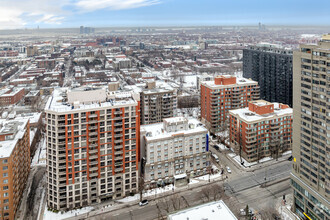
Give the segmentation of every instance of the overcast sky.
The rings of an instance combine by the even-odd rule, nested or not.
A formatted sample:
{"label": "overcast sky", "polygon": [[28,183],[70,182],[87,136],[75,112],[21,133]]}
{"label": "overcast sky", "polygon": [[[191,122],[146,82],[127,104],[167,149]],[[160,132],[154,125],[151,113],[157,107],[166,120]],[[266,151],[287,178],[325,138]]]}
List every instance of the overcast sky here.
{"label": "overcast sky", "polygon": [[330,0],[221,0],[0,0],[0,29],[33,28],[40,26],[40,28],[77,27],[81,25],[96,27],[128,26],[187,25],[256,25],[260,22],[267,25],[330,25]]}

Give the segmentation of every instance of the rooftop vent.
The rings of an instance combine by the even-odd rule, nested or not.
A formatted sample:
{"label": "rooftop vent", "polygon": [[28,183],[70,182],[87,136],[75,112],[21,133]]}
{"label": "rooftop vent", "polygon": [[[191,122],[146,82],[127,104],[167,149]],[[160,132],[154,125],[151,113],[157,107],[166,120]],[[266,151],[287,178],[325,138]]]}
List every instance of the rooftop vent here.
{"label": "rooftop vent", "polygon": [[251,112],[246,112],[245,115],[248,116],[254,116],[256,114]]}

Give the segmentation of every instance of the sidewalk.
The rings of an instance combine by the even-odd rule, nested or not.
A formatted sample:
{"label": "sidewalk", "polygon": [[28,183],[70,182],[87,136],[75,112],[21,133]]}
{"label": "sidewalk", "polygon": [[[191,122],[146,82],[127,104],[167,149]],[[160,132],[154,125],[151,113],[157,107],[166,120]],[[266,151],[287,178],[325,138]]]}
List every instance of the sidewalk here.
{"label": "sidewalk", "polygon": [[281,219],[286,220],[299,220],[300,218],[295,214],[291,211],[291,208],[293,204],[293,195],[291,194],[287,195],[286,196],[286,201],[284,202],[282,198],[279,199],[276,204],[276,209],[279,213],[281,217]]}
{"label": "sidewalk", "polygon": [[[133,200],[135,201],[131,201],[124,203],[116,201],[113,201],[106,204],[105,203],[94,206],[94,210],[87,213],[86,213],[68,218],[64,218],[67,220],[71,220],[86,219],[89,217],[95,216],[109,212],[111,212],[137,205],[139,200]],[[208,185],[214,183],[216,183],[222,180],[220,175],[220,177],[212,179],[209,183],[208,180],[202,180],[197,183],[191,184],[189,184],[186,186],[175,188],[174,191],[170,190],[163,193],[153,195],[145,197],[143,198],[149,200],[149,202],[164,198],[170,196],[180,193],[184,191],[191,190]]]}
{"label": "sidewalk", "polygon": [[248,172],[252,172],[260,168],[268,167],[269,166],[280,163],[287,160],[290,153],[287,153],[278,158],[277,160],[272,158],[273,159],[268,159],[268,158],[263,160],[261,159],[259,163],[257,162],[252,163],[248,163],[243,157],[242,160],[244,163],[245,164],[241,165],[239,155],[234,154],[236,153],[231,152],[231,153],[226,154],[226,157],[233,162],[236,167],[240,169]]}

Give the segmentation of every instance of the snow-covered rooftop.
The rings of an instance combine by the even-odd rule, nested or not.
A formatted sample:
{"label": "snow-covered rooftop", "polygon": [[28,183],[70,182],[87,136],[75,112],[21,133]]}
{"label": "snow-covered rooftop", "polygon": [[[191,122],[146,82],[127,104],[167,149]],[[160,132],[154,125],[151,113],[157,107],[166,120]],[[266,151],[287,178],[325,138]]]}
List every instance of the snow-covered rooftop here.
{"label": "snow-covered rooftop", "polygon": [[[258,114],[252,111],[250,111],[248,107],[246,108],[231,110],[228,112],[232,115],[235,115],[242,120],[246,121],[247,122],[253,122],[261,120],[276,118],[282,116],[286,116],[291,115],[293,114],[293,110],[294,109],[290,108],[281,109],[279,103],[271,103],[274,104],[274,111],[273,113],[263,114]],[[258,102],[257,105],[260,106],[264,106],[270,103],[265,101],[265,103],[261,102]]]}
{"label": "snow-covered rooftop", "polygon": [[203,219],[212,220],[217,220],[221,219],[226,220],[238,220],[235,216],[222,200],[217,201],[204,204],[194,207],[183,210],[173,214],[170,214],[168,217],[169,220],[199,220]]}
{"label": "snow-covered rooftop", "polygon": [[[210,81],[203,81],[201,84],[213,89],[217,89],[233,87],[242,86],[254,85],[258,85],[258,82],[254,81],[250,79],[245,78],[241,78],[237,77],[236,79],[236,83],[235,84],[221,85],[216,85],[214,80]],[[233,77],[230,75],[222,75],[222,77]]]}
{"label": "snow-covered rooftop", "polygon": [[5,141],[0,141],[0,158],[5,158],[10,156],[13,150],[17,143],[23,136],[25,132],[25,127],[29,120],[25,118],[21,118],[23,119],[17,119],[8,121],[4,121],[0,130],[0,135],[4,135],[6,136]]}
{"label": "snow-covered rooftop", "polygon": [[[174,117],[170,118],[164,119],[164,122],[147,125],[141,126],[141,131],[145,131],[146,132],[146,136],[145,137],[147,141],[151,141],[165,138],[169,138],[178,134],[185,134],[187,135],[199,132],[206,132],[208,131],[204,126],[199,120],[193,118],[177,117]],[[181,124],[179,123],[188,125],[183,127],[185,128],[179,129],[167,129],[166,126],[170,126],[173,124]]]}
{"label": "snow-covered rooftop", "polygon": [[[68,94],[68,88],[58,88],[53,91],[52,95],[49,99],[44,109],[47,110],[59,112],[74,111],[86,109],[97,109],[105,107],[109,107],[114,106],[119,107],[127,105],[136,105],[138,100],[139,99],[137,95],[131,92],[110,92],[105,89],[106,88],[88,90],[91,92],[94,92],[89,95],[87,90],[81,90],[81,95],[77,90],[73,92],[79,93],[72,97],[73,102],[68,102],[67,98]],[[91,96],[94,97],[96,98],[91,98]]]}

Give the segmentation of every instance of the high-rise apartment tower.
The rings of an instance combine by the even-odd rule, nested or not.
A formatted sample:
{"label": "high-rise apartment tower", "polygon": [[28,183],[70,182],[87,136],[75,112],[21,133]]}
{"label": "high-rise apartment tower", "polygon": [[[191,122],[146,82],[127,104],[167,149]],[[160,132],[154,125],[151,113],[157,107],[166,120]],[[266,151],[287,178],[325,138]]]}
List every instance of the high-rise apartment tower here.
{"label": "high-rise apartment tower", "polygon": [[293,73],[294,79],[293,90],[294,98],[293,107],[294,111],[293,140],[293,169],[291,175],[291,182],[294,192],[294,208],[297,215],[303,219],[319,219],[326,220],[330,219],[330,205],[329,201],[330,189],[330,184],[329,180],[330,172],[329,154],[330,150],[330,102],[329,98],[330,90],[330,35],[326,35],[317,45],[300,45],[299,51],[293,53]]}

